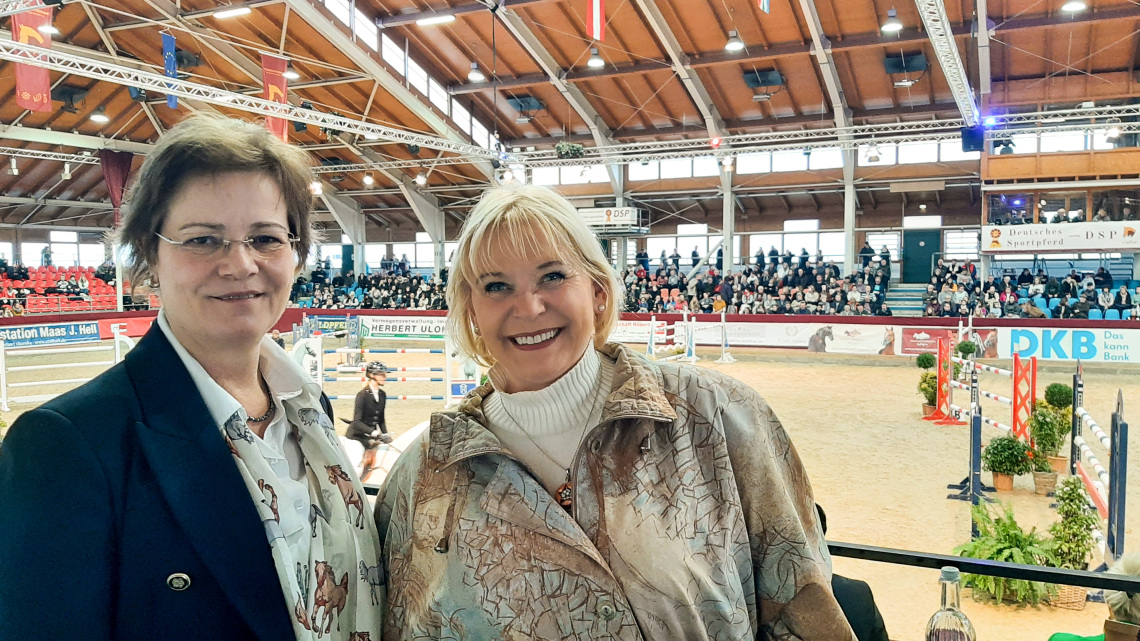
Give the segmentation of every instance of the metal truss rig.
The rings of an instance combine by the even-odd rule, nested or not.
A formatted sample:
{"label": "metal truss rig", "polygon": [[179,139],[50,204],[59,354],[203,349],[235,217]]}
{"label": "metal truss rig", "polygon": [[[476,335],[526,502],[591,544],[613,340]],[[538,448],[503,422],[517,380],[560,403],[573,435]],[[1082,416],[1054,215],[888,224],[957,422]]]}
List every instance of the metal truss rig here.
{"label": "metal truss rig", "polygon": [[91,155],[69,154],[20,148],[0,147],[0,156],[5,156],[81,164],[100,164],[100,160],[97,156]]}
{"label": "metal truss rig", "polygon": [[965,123],[969,127],[976,126],[980,121],[974,94],[968,83],[968,77],[960,56],[955,37],[944,5],[943,0],[915,0],[916,6],[928,35],[929,40],[939,61],[946,80]]}
{"label": "metal truss rig", "polygon": [[40,0],[0,0],[0,17],[11,15],[18,13],[45,6],[45,3]]}
{"label": "metal truss rig", "polygon": [[[582,157],[563,159],[548,151],[507,154],[502,164],[511,168],[625,164],[639,162],[650,162],[680,158],[711,157],[722,159],[754,153],[794,150],[811,151],[825,148],[832,149],[856,150],[867,147],[886,147],[905,143],[956,141],[960,139],[963,121],[954,119],[889,124],[748,135],[726,138],[718,148],[713,149],[707,139],[584,148]],[[1053,132],[1081,132],[1106,128],[1106,118],[1140,118],[1140,105],[1124,106],[1000,116],[987,134],[987,139],[1003,139],[1014,135]],[[387,169],[393,170],[422,167],[424,160],[393,160],[384,162],[318,167],[316,173],[340,173]],[[1140,132],[1140,121],[1114,124],[1124,133]],[[445,157],[431,160],[433,165],[463,164],[464,158]],[[1066,118],[1066,122],[1042,124],[1042,119]]]}
{"label": "metal truss rig", "polygon": [[283,118],[335,130],[464,155],[468,164],[473,158],[488,159],[498,155],[494,152],[472,144],[459,143],[441,138],[368,123],[343,117],[219,89],[161,75],[11,41],[0,40],[0,60],[29,64],[61,72],[199,101],[252,113]]}

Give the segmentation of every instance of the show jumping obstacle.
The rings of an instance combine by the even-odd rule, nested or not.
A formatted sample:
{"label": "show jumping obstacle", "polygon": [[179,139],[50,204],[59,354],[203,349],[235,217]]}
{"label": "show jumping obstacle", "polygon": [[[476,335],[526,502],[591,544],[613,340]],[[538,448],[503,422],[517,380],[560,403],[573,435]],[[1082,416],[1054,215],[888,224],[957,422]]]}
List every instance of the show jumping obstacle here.
{"label": "show jumping obstacle", "polygon": [[[9,396],[10,389],[63,385],[78,385],[91,381],[95,376],[13,382],[9,382],[9,374],[18,372],[54,370],[72,370],[96,367],[110,367],[122,361],[123,357],[134,345],[134,341],[120,332],[118,327],[112,327],[113,334],[112,345],[72,346],[37,348],[20,348],[14,349],[7,346],[4,341],[0,341],[0,410],[10,411],[10,404],[40,404],[61,395],[63,392],[17,396]],[[9,361],[14,358],[35,357],[58,354],[92,353],[95,352],[113,352],[112,360],[87,361],[47,364],[10,366]]]}

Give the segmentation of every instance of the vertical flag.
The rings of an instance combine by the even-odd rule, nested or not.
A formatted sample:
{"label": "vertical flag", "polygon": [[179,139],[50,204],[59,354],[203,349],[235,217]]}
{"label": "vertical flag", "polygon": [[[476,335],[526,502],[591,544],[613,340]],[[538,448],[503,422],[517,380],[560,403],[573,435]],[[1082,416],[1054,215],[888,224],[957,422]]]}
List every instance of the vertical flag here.
{"label": "vertical flag", "polygon": [[758,0],[759,8],[766,13],[770,13],[770,0]]}
{"label": "vertical flag", "polygon": [[587,27],[590,37],[594,40],[600,42],[604,40],[605,30],[605,21],[604,0],[588,0],[587,17]]}
{"label": "vertical flag", "polygon": [[[287,103],[287,80],[283,75],[287,68],[287,59],[270,54],[262,53],[261,57],[264,89],[263,98],[272,102]],[[283,141],[288,142],[287,127],[287,122],[284,118],[268,116],[266,120],[266,125],[270,132]]]}
{"label": "vertical flag", "polygon": [[[22,108],[34,111],[51,111],[51,106],[49,73],[47,69],[33,65],[16,63],[15,67],[16,89],[16,102]],[[40,27],[51,24],[53,8],[41,7],[12,15],[11,28],[13,39],[21,44],[38,46],[47,49],[51,48],[50,36],[40,31]]]}
{"label": "vertical flag", "polygon": [[[163,50],[164,70],[164,75],[173,78],[178,78],[177,68],[176,49],[175,44],[176,40],[174,35],[165,31],[162,35]],[[167,106],[172,109],[176,109],[178,105],[177,96],[168,94],[167,97]]]}

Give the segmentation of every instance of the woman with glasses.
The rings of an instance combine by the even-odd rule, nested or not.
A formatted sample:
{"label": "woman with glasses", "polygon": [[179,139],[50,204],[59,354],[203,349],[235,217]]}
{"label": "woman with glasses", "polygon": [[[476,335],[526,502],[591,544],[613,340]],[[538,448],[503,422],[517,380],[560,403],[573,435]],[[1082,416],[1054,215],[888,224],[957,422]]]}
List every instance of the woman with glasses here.
{"label": "woman with glasses", "polygon": [[0,459],[0,638],[109,640],[380,639],[382,587],[374,581],[380,550],[363,488],[342,451],[326,398],[284,351],[266,335],[285,309],[291,286],[312,246],[309,157],[257,125],[232,119],[194,117],[165,133],[140,168],[118,239],[128,252],[131,283],[150,283],[164,303],[156,322],[124,361],[87,384],[21,416],[5,436]]}

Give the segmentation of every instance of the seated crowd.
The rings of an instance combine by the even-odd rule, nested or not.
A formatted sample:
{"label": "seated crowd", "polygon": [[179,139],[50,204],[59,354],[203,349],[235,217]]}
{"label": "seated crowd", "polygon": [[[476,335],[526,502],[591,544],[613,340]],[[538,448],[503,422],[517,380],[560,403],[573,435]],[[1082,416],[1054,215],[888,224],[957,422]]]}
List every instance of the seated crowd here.
{"label": "seated crowd", "polygon": [[301,306],[319,309],[387,309],[446,310],[445,290],[447,271],[443,271],[442,276],[425,277],[409,270],[406,259],[389,270],[372,272],[367,274],[354,274],[351,269],[330,279],[328,275],[330,269],[327,263],[312,271],[311,282],[302,276],[294,283],[291,300]]}
{"label": "seated crowd", "polygon": [[647,253],[638,252],[635,264],[621,274],[627,290],[626,311],[646,313],[686,312],[703,313],[758,314],[868,315],[891,316],[892,312],[885,301],[891,272],[890,257],[885,247],[879,256],[868,245],[860,252],[862,267],[853,274],[842,276],[840,267],[834,263],[825,261],[820,251],[812,258],[805,249],[797,256],[788,251],[781,253],[773,247],[765,256],[762,249],[756,253],[755,263],[726,279],[721,276],[723,253],[718,249],[714,266],[696,271],[691,279],[686,275],[700,265],[700,253],[695,248],[692,255],[692,269],[683,269],[680,264],[681,257],[675,249],[671,256],[662,255],[657,267],[651,266]]}
{"label": "seated crowd", "polygon": [[56,267],[51,265],[29,268],[18,261],[9,264],[6,259],[0,258],[0,316],[10,317],[32,312],[86,311],[98,309],[115,309],[114,290],[114,267],[109,261],[98,268],[84,267]]}
{"label": "seated crowd", "polygon": [[1042,269],[1035,275],[1025,268],[1018,276],[989,277],[983,282],[978,280],[976,267],[969,261],[961,264],[940,260],[922,297],[924,316],[992,318],[1121,318],[1140,317],[1140,286],[1134,285],[1131,293],[1127,283],[1116,284],[1108,270],[1102,267],[1094,274],[1082,275],[1073,270],[1060,279],[1047,275]]}

